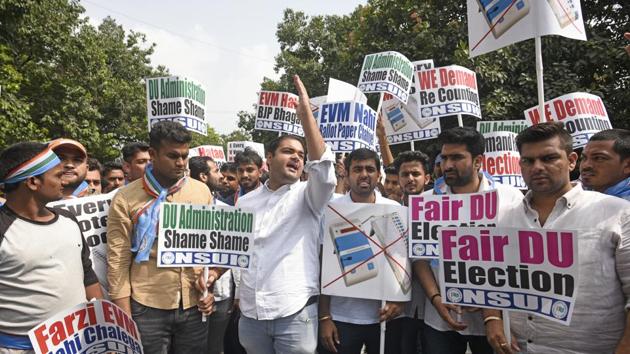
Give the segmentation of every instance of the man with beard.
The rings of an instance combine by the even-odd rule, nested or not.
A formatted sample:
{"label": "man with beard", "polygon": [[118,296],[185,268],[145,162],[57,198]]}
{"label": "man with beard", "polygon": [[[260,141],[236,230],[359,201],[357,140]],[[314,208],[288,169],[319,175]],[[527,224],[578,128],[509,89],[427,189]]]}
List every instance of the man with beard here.
{"label": "man with beard", "polygon": [[106,183],[106,187],[104,190],[105,193],[108,193],[121,187],[125,185],[125,176],[122,164],[116,161],[112,161],[105,163],[103,170],[103,178]]}
{"label": "man with beard", "polygon": [[223,190],[224,186],[223,181],[223,177],[217,164],[210,156],[196,156],[189,159],[189,168],[191,177],[206,184],[215,198],[215,203],[217,202],[216,197],[219,192]]}
{"label": "man with beard", "polygon": [[625,199],[630,201],[630,131],[622,129],[610,129],[599,132],[592,136],[582,152],[580,166],[580,178],[584,186],[588,189]]}
{"label": "man with beard", "polygon": [[149,145],[143,142],[132,142],[122,147],[123,162],[122,166],[125,177],[125,184],[127,184],[143,177],[146,165],[150,162]]}
{"label": "man with beard", "polygon": [[239,186],[237,172],[237,167],[235,163],[228,162],[223,164],[220,169],[220,171],[223,177],[223,186],[222,190],[219,194],[219,200],[224,203],[228,205],[234,206],[238,198]]}
{"label": "man with beard", "polygon": [[[390,321],[400,315],[403,309],[403,303],[395,302],[387,302],[386,306],[381,308],[381,300],[361,299],[334,296],[320,295],[319,310],[320,340],[327,353],[361,354],[361,349],[365,344],[368,354],[379,353],[380,335],[380,327],[379,322],[388,321],[386,335],[386,353],[401,354],[400,343],[401,319]],[[350,192],[336,199],[335,202],[352,203],[367,203],[393,205],[399,205],[399,203],[381,196],[375,189],[380,178],[380,160],[376,152],[364,148],[355,150],[347,156],[344,163],[347,177],[350,188]]]}
{"label": "man with beard", "polygon": [[[281,353],[310,354],[315,352],[317,344],[317,296],[319,292],[319,276],[320,222],[326,206],[332,196],[336,183],[334,171],[334,156],[324,141],[312,113],[307,92],[297,74],[293,79],[299,96],[297,115],[302,124],[306,143],[298,136],[284,135],[271,142],[266,150],[269,169],[269,178],[264,185],[238,199],[237,206],[256,211],[253,254],[249,268],[241,272],[241,279],[238,290],[242,315],[239,324],[239,335],[241,343],[247,352],[260,354]],[[304,168],[309,175],[308,181],[303,182],[299,180]],[[304,167],[306,151],[308,151],[308,161]]]}
{"label": "man with beard", "polygon": [[239,198],[261,186],[260,179],[262,172],[261,170],[262,166],[262,158],[253,150],[249,148],[245,148],[245,150],[235,155],[235,163],[237,167],[237,174],[239,186]]}
{"label": "man with beard", "polygon": [[96,195],[101,194],[102,190],[102,180],[101,175],[102,171],[102,167],[100,163],[97,159],[93,158],[88,158],[87,165],[88,163],[88,170],[86,176],[84,180],[88,185],[88,195]]}
{"label": "man with beard", "polygon": [[[487,341],[481,312],[469,307],[464,313],[460,307],[442,303],[436,276],[439,266],[436,262],[431,263],[426,260],[419,260],[414,263],[414,270],[426,294],[425,307],[425,315],[424,342],[423,353],[432,354],[450,353],[455,354],[464,354],[469,346],[473,354],[492,354],[493,351]],[[458,127],[441,132],[438,138],[442,145],[441,152],[443,177],[436,180],[433,190],[424,194],[457,194],[478,193],[496,189],[499,195],[500,207],[508,206],[520,201],[523,197],[522,193],[516,188],[495,182],[490,176],[480,170],[486,143],[480,132],[468,127]],[[455,313],[461,314],[461,320],[456,319]]]}
{"label": "man with beard", "polygon": [[63,170],[62,181],[64,187],[63,198],[68,199],[82,197],[88,195],[89,189],[88,184],[84,181],[87,173],[87,152],[84,146],[75,140],[60,138],[50,142],[50,147],[60,159]]}
{"label": "man with beard", "polygon": [[627,201],[601,193],[583,190],[581,184],[570,182],[570,173],[576,166],[577,154],[572,151],[572,138],[560,123],[541,123],[526,129],[517,135],[516,142],[520,155],[520,164],[523,178],[530,189],[521,202],[508,208],[499,220],[499,226],[524,229],[531,228],[555,230],[574,230],[579,256],[579,279],[573,288],[578,289],[570,324],[568,325],[516,311],[510,311],[510,327],[513,334],[511,343],[506,342],[500,310],[484,310],[488,340],[498,354],[526,353],[535,354],[549,354],[572,353],[578,354],[607,353],[625,354],[630,353],[630,242],[630,205]]}

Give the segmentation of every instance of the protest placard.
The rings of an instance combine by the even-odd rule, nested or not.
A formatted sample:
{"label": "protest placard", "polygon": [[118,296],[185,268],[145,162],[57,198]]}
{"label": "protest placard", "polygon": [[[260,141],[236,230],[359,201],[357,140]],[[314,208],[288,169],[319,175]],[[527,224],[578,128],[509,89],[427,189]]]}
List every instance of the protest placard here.
{"label": "protest placard", "polygon": [[207,123],[205,114],[206,108],[205,100],[206,96],[203,86],[191,80],[174,76],[166,77],[146,78],[147,102],[149,129],[156,123],[160,121],[175,121],[180,123],[189,130],[203,135],[207,135]]}
{"label": "protest placard", "polygon": [[478,88],[476,78],[476,73],[466,68],[455,65],[448,66],[418,71],[416,73],[415,83],[417,92],[417,103],[419,118],[436,118],[453,115],[464,114],[471,115],[481,119],[481,110],[479,99]]}
{"label": "protest placard", "polygon": [[412,80],[414,71],[414,66],[403,54],[393,51],[370,54],[365,56],[357,86],[363,93],[374,93],[379,92],[389,93],[405,104],[407,103],[412,84]]}
{"label": "protest placard", "polygon": [[255,129],[279,132],[300,136],[304,136],[303,130],[300,119],[297,117],[296,108],[299,100],[299,96],[288,92],[266,91],[260,91],[258,99],[255,124]]}
{"label": "protest placard", "polygon": [[358,298],[397,301],[409,301],[411,296],[411,266],[407,256],[406,240],[408,227],[405,207],[394,205],[331,202],[326,209],[323,242],[321,288],[322,294]]}
{"label": "protest placard", "polygon": [[482,169],[490,174],[495,181],[521,189],[528,189],[521,175],[520,160],[520,155],[516,143],[516,133],[505,131],[499,131],[497,132],[491,132],[483,134],[485,142],[485,151],[482,162]]}
{"label": "protest placard", "polygon": [[108,289],[107,274],[107,222],[108,214],[112,199],[117,191],[113,191],[107,194],[96,195],[73,199],[66,199],[50,203],[46,206],[61,209],[71,212],[76,217],[80,229],[86,242],[90,248],[90,257],[93,268],[102,287],[106,290]]}
{"label": "protest placard", "polygon": [[494,132],[511,132],[517,134],[529,127],[530,125],[526,120],[523,119],[519,120],[512,120],[490,121],[477,121],[477,131],[483,134]]}
{"label": "protest placard", "polygon": [[244,209],[229,206],[209,205],[196,205],[177,203],[163,203],[160,208],[158,242],[158,267],[172,267],[213,266],[229,268],[248,268],[254,244],[253,233],[255,212]]}
{"label": "protest placard", "polygon": [[189,157],[202,156],[207,156],[212,158],[216,162],[219,167],[227,161],[224,151],[222,146],[208,145],[204,145],[202,146],[194,147],[189,150]]}
{"label": "protest placard", "polygon": [[130,315],[113,303],[106,300],[97,300],[87,303],[83,303],[59,313],[29,331],[29,338],[36,354],[92,353],[113,353],[142,354],[143,350],[139,331],[136,324]]}
{"label": "protest placard", "polygon": [[[595,95],[579,92],[575,92],[558,97],[544,103],[544,121],[550,121],[563,122],[565,128],[571,135],[573,139],[573,149],[584,147],[592,135],[602,130],[612,129],[604,104],[601,98]],[[542,121],[537,106],[524,111],[525,117],[529,124],[534,125]]]}
{"label": "protest placard", "polygon": [[234,162],[234,158],[236,155],[238,153],[245,150],[247,148],[254,150],[264,161],[266,157],[265,156],[265,151],[264,144],[260,143],[253,142],[247,141],[236,141],[232,142],[228,142],[228,151],[227,160],[229,162]]}
{"label": "protest placard", "polygon": [[327,95],[325,97],[327,102],[352,101],[367,104],[367,97],[360,89],[353,85],[337,79],[331,78],[329,80]]}
{"label": "protest placard", "polygon": [[440,242],[439,283],[444,302],[458,305],[502,309],[527,312],[567,325],[570,323],[578,288],[579,267],[577,235],[572,231],[543,229],[451,227],[440,229]]}
{"label": "protest placard", "polygon": [[350,152],[360,148],[367,148],[375,151],[376,138],[375,134],[376,120],[376,112],[366,104],[354,101],[345,101],[341,102],[328,102],[321,105],[317,117],[317,123],[324,140],[331,148],[332,152]]}
{"label": "protest placard", "polygon": [[498,215],[499,198],[496,189],[488,192],[468,194],[458,194],[438,195],[426,194],[409,196],[408,206],[410,231],[409,232],[409,258],[435,259],[439,258],[439,228],[449,226],[464,227],[468,226],[481,227],[495,227]]}
{"label": "protest placard", "polygon": [[482,0],[467,0],[468,29],[470,56],[472,57],[492,51],[523,40],[546,35],[558,35],[573,39],[586,40],[583,17],[579,0],[496,0],[492,1]]}

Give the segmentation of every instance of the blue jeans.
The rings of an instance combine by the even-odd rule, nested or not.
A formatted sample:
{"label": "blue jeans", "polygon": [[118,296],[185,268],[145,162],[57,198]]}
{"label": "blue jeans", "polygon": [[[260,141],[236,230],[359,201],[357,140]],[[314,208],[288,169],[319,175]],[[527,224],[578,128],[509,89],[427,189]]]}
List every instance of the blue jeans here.
{"label": "blue jeans", "polygon": [[207,318],[208,324],[208,354],[222,354],[224,351],[224,339],[227,327],[230,319],[232,306],[233,302],[231,298],[216,302],[215,303],[215,311]]}
{"label": "blue jeans", "polygon": [[305,307],[293,315],[273,320],[256,320],[242,315],[239,324],[239,337],[242,345],[248,353],[263,354],[311,354],[315,353],[317,344],[318,316],[317,302],[316,302]]}
{"label": "blue jeans", "polygon": [[202,322],[202,317],[196,305],[190,308],[185,310],[181,308],[170,310],[157,309],[140,304],[132,299],[131,302],[132,316],[138,327],[141,337],[144,352],[154,354],[166,354],[170,353],[177,354],[206,354],[207,350],[207,341],[208,329],[207,322]]}
{"label": "blue jeans", "polygon": [[[380,323],[364,325],[335,321],[334,322],[338,332],[340,343],[336,345],[337,353],[344,354],[361,354],[364,344],[367,354],[378,354],[380,350]],[[387,322],[385,336],[385,354],[402,354],[402,330],[403,322],[401,317]],[[319,349],[319,354],[333,354],[327,350],[322,345]]]}
{"label": "blue jeans", "polygon": [[454,331],[439,331],[426,324],[423,330],[425,335],[423,353],[428,354],[441,354],[445,353],[454,354],[465,354],[469,344],[472,354],[493,354],[494,352],[492,348],[489,344],[486,336],[464,335]]}

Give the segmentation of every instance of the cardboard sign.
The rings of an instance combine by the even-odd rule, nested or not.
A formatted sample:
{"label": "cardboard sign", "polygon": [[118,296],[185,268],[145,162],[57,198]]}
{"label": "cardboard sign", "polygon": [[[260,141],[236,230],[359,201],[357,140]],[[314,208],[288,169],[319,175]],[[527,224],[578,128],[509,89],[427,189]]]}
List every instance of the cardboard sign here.
{"label": "cardboard sign", "polygon": [[266,91],[260,91],[258,101],[255,125],[255,129],[279,132],[300,136],[304,136],[303,130],[300,119],[297,117],[296,108],[299,100],[299,96],[288,92]]}
{"label": "cardboard sign", "polygon": [[235,155],[243,151],[247,148],[254,150],[264,161],[266,157],[265,156],[265,151],[264,144],[260,143],[253,142],[247,141],[237,141],[233,142],[228,142],[228,151],[227,162],[234,162]]}
{"label": "cardboard sign", "polygon": [[218,167],[222,165],[227,162],[227,160],[222,146],[206,145],[195,147],[190,149],[188,157],[202,156],[206,156],[210,157],[214,160]]}
{"label": "cardboard sign", "polygon": [[317,119],[317,123],[324,140],[331,148],[332,152],[350,152],[360,148],[375,149],[376,141],[375,129],[376,125],[376,112],[367,105],[359,102],[351,101],[344,101],[342,102],[333,102],[323,103],[319,109]]}
{"label": "cardboard sign", "polygon": [[476,78],[476,73],[466,68],[455,65],[440,67],[416,72],[416,77],[415,81],[419,114],[419,118],[436,118],[460,114],[471,115],[481,119],[481,110],[479,100],[478,88]]}
{"label": "cardboard sign", "polygon": [[357,298],[397,301],[409,301],[411,297],[411,266],[407,256],[406,236],[407,232],[406,208],[401,206],[376,204],[331,202],[326,209],[323,242],[321,290],[322,294]]}
{"label": "cardboard sign", "polygon": [[503,131],[491,132],[483,134],[485,142],[485,151],[482,162],[482,169],[490,174],[495,181],[521,189],[528,189],[521,175],[520,160],[520,154],[516,145],[516,133]]}
{"label": "cardboard sign", "polygon": [[566,325],[570,323],[577,295],[579,270],[577,235],[572,231],[562,230],[499,228],[450,227],[440,229],[440,289],[444,302],[459,305],[513,310],[531,313]]}
{"label": "cardboard sign", "polygon": [[565,128],[571,135],[573,139],[573,148],[576,149],[585,146],[592,135],[603,130],[612,129],[604,104],[601,98],[595,95],[585,93],[577,92],[558,97],[546,102],[544,106],[544,119],[540,118],[538,106],[532,107],[524,112],[525,117],[529,124],[534,125],[544,121],[550,122],[551,121],[563,122]]}
{"label": "cardboard sign", "polygon": [[490,121],[477,121],[477,131],[483,134],[494,132],[511,132],[517,134],[529,127],[530,125],[527,120],[512,120]]}
{"label": "cardboard sign", "polygon": [[203,86],[191,80],[174,76],[169,77],[147,78],[146,81],[149,132],[154,124],[160,121],[175,121],[180,123],[189,130],[203,135],[207,135],[207,123],[205,114],[206,108],[206,94]]}
{"label": "cardboard sign", "polygon": [[74,199],[66,199],[50,203],[46,206],[66,210],[72,213],[76,217],[81,231],[86,242],[90,248],[90,257],[93,268],[102,287],[106,290],[108,289],[107,272],[107,222],[110,205],[113,197],[117,191],[113,191],[107,194],[96,195]]}
{"label": "cardboard sign", "polygon": [[158,239],[158,267],[178,267],[211,266],[230,268],[248,268],[254,244],[254,212],[236,207],[212,205],[196,205],[176,203],[163,203],[160,209]]}
{"label": "cardboard sign", "polygon": [[414,65],[403,55],[394,51],[390,51],[380,53],[370,54],[365,57],[357,86],[363,93],[378,93],[382,92],[390,94],[402,102],[406,104],[408,100],[411,88],[414,69]]}
{"label": "cardboard sign", "polygon": [[464,227],[468,226],[481,227],[492,227],[496,226],[498,215],[499,197],[496,189],[484,193],[437,195],[415,195],[409,196],[409,223],[410,227],[409,238],[409,258],[434,259],[439,258],[439,228],[451,226]]}
{"label": "cardboard sign", "polygon": [[114,353],[143,354],[143,349],[138,328],[132,317],[113,303],[106,300],[96,300],[91,302],[80,304],[57,314],[29,331],[29,337],[35,352],[39,354],[60,353]]}
{"label": "cardboard sign", "polygon": [[470,56],[472,57],[492,51],[523,40],[546,35],[558,35],[573,39],[586,40],[580,0],[467,0],[468,29]]}

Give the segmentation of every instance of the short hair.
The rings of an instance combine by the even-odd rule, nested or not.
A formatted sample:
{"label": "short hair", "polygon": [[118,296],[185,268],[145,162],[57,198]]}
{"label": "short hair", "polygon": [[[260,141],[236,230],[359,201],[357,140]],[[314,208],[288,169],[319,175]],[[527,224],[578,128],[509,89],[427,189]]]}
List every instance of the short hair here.
{"label": "short hair", "polygon": [[[0,180],[4,180],[14,169],[36,156],[47,148],[47,144],[36,142],[22,142],[11,145],[0,153]],[[21,182],[5,184],[3,189],[6,194],[15,190],[16,190]]]}
{"label": "short hair", "polygon": [[430,160],[427,154],[420,151],[405,151],[398,155],[394,162],[394,164],[396,171],[400,172],[400,169],[403,163],[412,162],[419,162],[422,166],[426,175],[429,173],[429,168]]}
{"label": "short hair", "polygon": [[544,122],[529,127],[519,133],[516,138],[516,142],[519,153],[522,151],[522,146],[527,143],[534,143],[548,140],[558,136],[560,139],[561,145],[568,155],[573,151],[572,142],[572,138],[568,131],[564,128],[564,124],[560,122]]}
{"label": "short hair", "polygon": [[178,144],[189,144],[192,139],[191,133],[183,126],[179,123],[168,121],[161,121],[152,126],[149,136],[149,144],[151,148],[158,150],[163,142],[166,141]]}
{"label": "short hair", "polygon": [[130,163],[134,156],[139,152],[147,152],[149,148],[148,144],[144,142],[132,142],[123,146],[122,151],[123,160],[129,163]]}
{"label": "short hair", "polygon": [[237,166],[236,164],[231,162],[229,162],[222,164],[222,166],[220,168],[220,172],[222,173],[227,172],[235,174],[237,173]]}
{"label": "short hair", "polygon": [[246,147],[243,151],[239,152],[235,155],[234,162],[237,166],[243,164],[253,164],[260,168],[262,167],[262,158],[259,154],[249,147]]}
{"label": "short hair", "polygon": [[349,173],[351,165],[353,161],[374,160],[377,169],[380,173],[380,159],[378,155],[375,151],[365,148],[358,148],[360,149],[353,150],[350,154],[345,157],[344,163],[346,172]]}
{"label": "short hair", "polygon": [[275,155],[275,153],[280,144],[285,140],[290,139],[298,141],[302,146],[303,149],[306,155],[306,144],[304,138],[298,136],[292,135],[283,135],[279,137],[278,137],[269,143],[267,147],[266,146],[266,150],[269,154],[269,152],[273,155]]}
{"label": "short hair", "polygon": [[93,171],[97,170],[100,172],[98,173],[102,173],[103,167],[99,161],[98,160],[98,159],[90,157],[87,161],[88,171]]}
{"label": "short hair", "polygon": [[213,161],[211,157],[205,156],[195,156],[190,158],[188,162],[189,164],[190,175],[193,179],[200,180],[200,174],[203,173],[207,174],[210,172],[210,168],[207,162],[209,161]]}
{"label": "short hair", "polygon": [[614,141],[613,146],[613,151],[619,155],[622,161],[623,160],[630,157],[630,130],[620,129],[607,129],[609,130],[604,130],[597,133],[592,136],[589,141]]}
{"label": "short hair", "polygon": [[119,162],[115,161],[105,162],[103,169],[102,170],[102,174],[103,176],[107,176],[111,171],[116,170],[123,170],[122,164]]}
{"label": "short hair", "polygon": [[384,173],[387,175],[398,175],[398,171],[395,165],[392,164],[384,168]]}
{"label": "short hair", "polygon": [[470,152],[473,157],[484,154],[485,150],[485,141],[483,135],[476,130],[470,127],[457,127],[440,132],[438,138],[439,144],[458,144],[465,145],[468,152]]}

